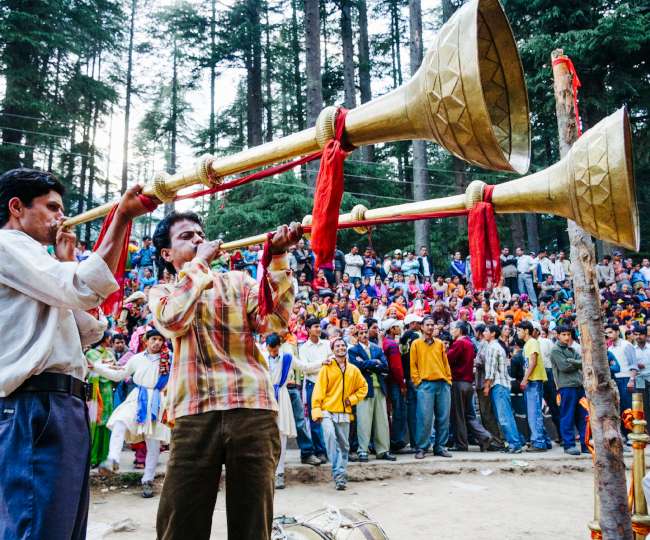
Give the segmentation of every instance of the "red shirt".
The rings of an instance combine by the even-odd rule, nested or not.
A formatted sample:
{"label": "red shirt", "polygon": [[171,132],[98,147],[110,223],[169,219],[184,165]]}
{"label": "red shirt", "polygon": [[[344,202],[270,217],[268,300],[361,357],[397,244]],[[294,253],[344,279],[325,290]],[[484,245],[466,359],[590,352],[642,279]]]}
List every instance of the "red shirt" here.
{"label": "red shirt", "polygon": [[452,375],[452,381],[458,381],[473,382],[474,379],[473,372],[475,352],[474,347],[468,336],[463,336],[453,342],[447,353]]}
{"label": "red shirt", "polygon": [[399,384],[401,388],[405,388],[405,379],[401,356],[398,344],[392,339],[388,337],[384,337],[382,345],[383,345],[383,350],[388,362],[389,368],[389,377],[390,381],[396,384]]}

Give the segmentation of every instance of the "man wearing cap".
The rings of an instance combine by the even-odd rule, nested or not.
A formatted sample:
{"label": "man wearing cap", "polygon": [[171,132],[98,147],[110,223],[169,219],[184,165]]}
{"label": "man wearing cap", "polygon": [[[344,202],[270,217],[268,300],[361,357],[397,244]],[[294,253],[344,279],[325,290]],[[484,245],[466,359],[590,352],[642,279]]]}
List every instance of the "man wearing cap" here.
{"label": "man wearing cap", "polygon": [[[0,539],[26,538],[64,540],[85,538],[89,498],[88,485],[90,442],[84,379],[88,370],[82,348],[100,340],[106,326],[85,312],[98,306],[119,287],[112,274],[117,270],[128,222],[147,211],[138,198],[142,186],[131,187],[122,197],[101,246],[84,261],[78,263],[74,258],[75,235],[60,227],[64,220],[63,203],[64,187],[52,173],[28,169],[15,169],[0,175],[0,383]],[[54,246],[54,257],[48,253],[46,246]]]}
{"label": "man wearing cap", "polygon": [[401,323],[396,319],[386,319],[382,324],[384,335],[382,344],[383,350],[388,362],[389,374],[387,383],[392,413],[390,431],[391,451],[398,451],[406,447],[407,424],[406,401],[406,384],[400,349],[397,341],[401,333]]}
{"label": "man wearing cap", "polygon": [[373,440],[377,458],[393,462],[396,458],[389,452],[390,446],[390,438],[386,399],[387,392],[386,377],[389,372],[387,361],[382,349],[377,345],[369,341],[368,328],[366,324],[358,324],[358,343],[350,348],[348,352],[350,363],[359,368],[368,385],[367,398],[357,405],[357,432],[359,447],[358,452],[359,462],[368,462],[368,449],[372,432],[374,434]]}
{"label": "man wearing cap", "polygon": [[533,273],[536,267],[536,263],[531,255],[527,255],[521,247],[516,247],[517,265],[517,278],[518,290],[520,294],[527,293],[529,297],[534,304],[537,304],[537,298],[534,287],[533,280]]}
{"label": "man wearing cap", "polygon": [[406,403],[407,423],[409,434],[409,439],[410,445],[413,451],[416,447],[417,417],[417,393],[411,378],[410,369],[410,351],[412,343],[417,339],[421,337],[421,327],[422,317],[411,313],[404,318],[404,331],[400,338],[399,344],[405,381],[406,381]]}
{"label": "man wearing cap", "polygon": [[163,410],[162,393],[168,382],[171,364],[171,355],[163,337],[157,329],[151,329],[145,335],[146,349],[130,358],[122,370],[98,363],[93,364],[93,371],[111,381],[119,382],[131,377],[136,386],[129,394],[124,402],[114,410],[108,421],[107,426],[111,431],[108,457],[99,467],[100,474],[111,475],[119,470],[120,455],[125,440],[130,443],[145,441],[147,449],[144,472],[142,479],[143,497],[148,498],[153,497],[153,482],[160,451],[160,443],[169,443],[170,429],[161,422]]}

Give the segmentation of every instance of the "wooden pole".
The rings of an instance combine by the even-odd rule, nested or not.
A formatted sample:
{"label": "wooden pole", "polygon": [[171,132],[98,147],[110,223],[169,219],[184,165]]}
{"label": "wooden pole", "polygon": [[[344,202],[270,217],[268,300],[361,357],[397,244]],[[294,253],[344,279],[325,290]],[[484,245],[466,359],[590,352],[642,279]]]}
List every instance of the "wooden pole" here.
{"label": "wooden pole", "polygon": [[[591,426],[595,451],[594,469],[597,493],[600,503],[600,526],[604,540],[633,540],[633,534],[627,500],[627,493],[623,452],[623,441],[620,431],[619,399],[616,386],[610,375],[595,267],[596,263],[594,246],[590,235],[572,221],[568,219],[568,231],[570,240],[572,265],[577,317],[579,325],[583,359],[584,388],[591,403]],[[574,106],[574,98],[571,74],[566,63],[553,63],[554,88],[559,138],[560,155],[564,157],[578,137]],[[550,54],[552,60],[564,57],[563,50],[557,49]]]}

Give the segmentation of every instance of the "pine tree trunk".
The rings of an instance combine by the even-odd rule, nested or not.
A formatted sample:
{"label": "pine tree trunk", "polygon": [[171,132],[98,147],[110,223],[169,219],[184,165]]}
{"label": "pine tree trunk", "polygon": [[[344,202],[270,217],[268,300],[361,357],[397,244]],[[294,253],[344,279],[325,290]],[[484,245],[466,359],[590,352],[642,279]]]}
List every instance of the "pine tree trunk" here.
{"label": "pine tree trunk", "polygon": [[522,247],[522,249],[525,249],[525,244],[524,229],[521,214],[510,214],[510,221],[512,233],[512,239],[513,245],[511,251],[514,253],[516,247]]}
{"label": "pine tree trunk", "polygon": [[344,97],[344,106],[348,109],[353,109],[356,105],[355,70],[354,59],[354,49],[352,31],[351,4],[351,0],[340,0],[341,17],[340,23],[343,57],[343,75]]}
{"label": "pine tree trunk", "polygon": [[[360,95],[360,99],[361,103],[366,103],[372,99],[370,70],[371,66],[370,58],[369,45],[367,8],[367,0],[357,0],[358,18],[359,33],[358,34],[358,64]],[[374,162],[374,145],[362,146],[360,151],[362,160],[369,162]]]}
{"label": "pine tree trunk", "polygon": [[129,30],[129,41],[127,53],[127,66],[125,96],[124,129],[123,146],[123,154],[121,178],[121,193],[125,192],[127,188],[128,176],[128,166],[129,160],[128,156],[129,148],[129,128],[131,107],[132,87],[133,51],[135,25],[135,21],[137,6],[137,0],[131,0],[131,12]]}
{"label": "pine tree trunk", "polygon": [[[305,47],[306,69],[306,103],[307,125],[313,127],[323,107],[323,100],[321,70],[320,37],[320,13],[318,0],[304,0],[305,18]],[[308,184],[313,188],[316,183],[316,177],[320,162],[316,161],[307,165],[308,177]]]}
{"label": "pine tree trunk", "polygon": [[272,94],[271,85],[273,76],[272,63],[271,43],[270,38],[270,26],[268,14],[268,1],[265,5],[265,86],[266,94],[265,98],[266,120],[266,125],[265,140],[269,143],[273,138]]}
{"label": "pine tree trunk", "polygon": [[[178,49],[176,36],[174,37],[173,44],[172,86],[171,99],[170,137],[170,146],[167,173],[171,175],[175,174],[177,170],[177,151],[178,129],[178,74]],[[174,202],[164,203],[164,211],[165,215],[173,212],[175,207]]]}
{"label": "pine tree trunk", "polygon": [[216,0],[211,0],[210,36],[210,108],[209,131],[209,152],[212,156],[215,152],[216,146],[216,125],[215,106],[216,84]]}
{"label": "pine tree trunk", "polygon": [[[422,21],[421,0],[409,0],[410,57],[410,70],[412,75],[418,70],[423,58]],[[427,200],[427,185],[429,181],[427,167],[427,153],[425,141],[418,140],[413,142],[413,194],[416,201]],[[428,220],[415,221],[415,249],[418,250],[422,247],[429,249],[430,224]]]}
{"label": "pine tree trunk", "polygon": [[305,128],[305,124],[303,104],[302,80],[300,64],[300,49],[297,12],[297,0],[292,0],[291,5],[292,10],[291,29],[291,40],[293,67],[295,102],[295,114],[297,126],[300,131]]}
{"label": "pine tree trunk", "polygon": [[[600,503],[600,526],[604,540],[632,540],[633,535],[627,501],[627,492],[623,454],[623,442],[620,432],[619,400],[617,388],[610,374],[596,275],[594,247],[591,237],[573,221],[568,220],[574,288],[576,297],[576,310],[580,333],[583,358],[583,371],[585,391],[591,403],[591,426],[595,451],[594,471]],[[561,63],[553,67],[554,87],[561,156],[565,156],[578,137],[573,105],[572,78],[565,64]],[[563,54],[562,50],[554,50],[551,56],[552,60]]]}
{"label": "pine tree trunk", "polygon": [[247,0],[248,34],[247,51],[248,57],[247,66],[247,142],[249,147],[260,145],[263,141],[262,132],[263,107],[262,88],[262,77],[261,58],[262,54],[260,24],[260,0]]}
{"label": "pine tree trunk", "polygon": [[540,249],[540,245],[538,225],[538,218],[536,214],[530,213],[525,214],[525,219],[528,242],[528,249],[537,253]]}
{"label": "pine tree trunk", "polygon": [[[89,209],[93,207],[93,195],[96,172],[95,162],[96,150],[96,138],[99,119],[99,111],[100,109],[99,102],[96,101],[93,115],[92,132],[90,146],[88,185],[86,200],[86,209]],[[91,222],[87,222],[85,225],[85,232],[84,239],[87,245],[90,246],[91,226]],[[102,54],[100,50],[97,56],[98,58],[97,81],[101,82],[101,66]]]}
{"label": "pine tree trunk", "polygon": [[107,160],[106,164],[104,202],[109,202],[110,192],[109,194],[110,186],[110,181],[111,159],[112,148],[113,130],[113,108],[111,105],[109,121],[108,141]]}

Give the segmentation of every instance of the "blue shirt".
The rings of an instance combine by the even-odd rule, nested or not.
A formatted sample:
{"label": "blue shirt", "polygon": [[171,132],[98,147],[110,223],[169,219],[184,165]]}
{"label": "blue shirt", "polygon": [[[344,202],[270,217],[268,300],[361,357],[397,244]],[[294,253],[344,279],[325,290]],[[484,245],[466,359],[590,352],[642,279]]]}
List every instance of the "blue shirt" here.
{"label": "blue shirt", "polygon": [[140,267],[153,267],[153,260],[155,253],[155,246],[149,246],[148,248],[142,247],[137,253],[138,261],[139,261],[137,265]]}

